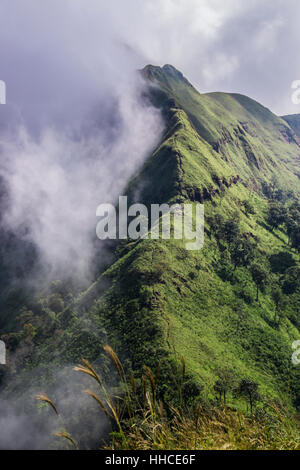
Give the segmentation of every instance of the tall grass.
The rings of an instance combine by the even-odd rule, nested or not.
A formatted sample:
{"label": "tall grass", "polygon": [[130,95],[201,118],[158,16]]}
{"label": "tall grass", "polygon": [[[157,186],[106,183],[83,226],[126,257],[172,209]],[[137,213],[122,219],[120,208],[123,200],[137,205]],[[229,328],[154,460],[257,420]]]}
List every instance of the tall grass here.
{"label": "tall grass", "polygon": [[[159,364],[154,374],[150,368],[146,367],[140,380],[136,380],[132,373],[127,377],[121,362],[116,354],[110,346],[105,346],[104,349],[112,361],[119,376],[122,390],[121,396],[116,396],[109,392],[100,376],[88,361],[83,359],[81,364],[74,368],[75,371],[88,375],[96,382],[99,388],[99,395],[89,389],[84,391],[99,404],[100,408],[110,421],[112,426],[109,443],[104,449],[121,450],[160,450],[164,449],[173,450],[300,450],[300,437],[299,422],[279,405],[274,403],[268,403],[268,413],[262,417],[245,414],[225,406],[205,406],[200,404],[187,409],[184,405],[182,397],[182,385],[178,385],[179,408],[170,407],[166,408],[162,401],[157,399],[157,389],[159,381]],[[77,444],[64,427],[60,416],[54,403],[45,395],[38,395],[36,398],[49,404],[59,418],[62,430],[55,435],[68,440],[77,449]],[[183,357],[181,363],[182,370],[181,375],[183,383],[185,372],[185,362]]]}
{"label": "tall grass", "polygon": [[78,449],[78,445],[77,443],[67,431],[64,424],[60,414],[59,413],[54,403],[53,402],[47,395],[43,394],[39,394],[34,397],[38,400],[48,404],[52,408],[56,415],[59,421],[61,426],[61,430],[55,433],[56,436],[65,439],[72,444],[72,446],[76,449]]}

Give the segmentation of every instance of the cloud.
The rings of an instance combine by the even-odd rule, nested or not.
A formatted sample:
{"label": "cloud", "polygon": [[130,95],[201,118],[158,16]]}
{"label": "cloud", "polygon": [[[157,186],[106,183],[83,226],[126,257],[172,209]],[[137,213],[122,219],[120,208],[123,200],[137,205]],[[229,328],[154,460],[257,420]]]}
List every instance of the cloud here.
{"label": "cloud", "polygon": [[[171,63],[179,68],[202,90],[212,91],[216,87],[220,90],[240,91],[256,97],[278,112],[283,112],[291,106],[289,86],[292,80],[299,78],[300,70],[296,59],[299,36],[297,20],[300,6],[296,0],[252,0],[248,2],[212,0],[158,0],[144,1],[134,0],[105,2],[101,0],[46,0],[42,2],[31,0],[26,2],[3,0],[0,7],[1,17],[5,19],[0,32],[1,78],[7,82],[9,101],[22,109],[27,121],[37,126],[51,118],[61,124],[66,118],[73,123],[81,112],[88,110],[98,94],[105,96],[107,92],[118,88],[120,78],[133,69],[151,62],[158,64]],[[227,63],[237,63],[235,67],[228,67]],[[216,64],[214,77],[209,71],[213,69]]]}
{"label": "cloud", "polygon": [[141,91],[140,84],[135,87],[129,87],[115,98],[114,105],[116,109],[106,110],[103,117],[101,109],[96,115],[96,119],[112,119],[110,125],[107,129],[107,121],[100,130],[91,118],[82,124],[88,128],[72,137],[52,127],[43,129],[38,140],[34,139],[24,127],[20,127],[12,140],[3,139],[0,172],[6,181],[9,194],[10,209],[5,212],[4,225],[27,240],[34,241],[38,248],[45,271],[52,276],[64,277],[77,272],[78,276],[87,277],[94,253],[93,242],[97,220],[95,215],[98,204],[105,202],[114,203],[125,188],[129,179],[156,145],[161,134],[162,124],[159,112],[142,103],[139,97]]}
{"label": "cloud", "polygon": [[239,92],[250,96],[266,105],[278,114],[300,112],[291,102],[291,82],[300,77],[300,65],[296,58],[299,39],[298,17],[300,12],[300,4],[295,0],[270,0],[242,2],[238,0],[191,0],[187,2],[183,0],[158,0],[142,2],[131,0],[123,9],[120,3],[112,2],[107,7],[107,15],[119,37],[133,49],[138,51],[141,59],[157,64],[171,63],[180,69],[200,91],[222,91]]}
{"label": "cloud", "polygon": [[[18,379],[14,379],[14,384],[22,388],[22,393],[18,396],[15,392],[3,393],[0,399],[1,412],[0,421],[0,450],[32,450],[55,449],[69,449],[74,448],[65,439],[55,437],[55,433],[62,430],[61,422],[49,405],[35,399],[36,395],[41,395],[40,375],[44,373],[43,369],[36,368],[23,374],[21,381],[18,384]],[[54,370],[54,379],[47,386],[47,394],[54,403],[59,413],[64,426],[78,445],[81,450],[88,449],[99,449],[102,439],[107,439],[111,428],[106,417],[98,404],[89,396],[82,391],[88,389],[99,395],[99,389],[89,377],[75,373],[72,366],[65,366]]]}
{"label": "cloud", "polygon": [[50,121],[56,125],[75,125],[80,116],[89,110],[97,98],[106,96],[119,89],[120,80],[134,69],[141,67],[150,62],[161,65],[171,63],[181,69],[188,78],[202,91],[224,90],[241,92],[252,96],[279,113],[297,111],[290,101],[290,83],[300,77],[300,67],[296,59],[299,36],[297,19],[300,12],[300,4],[295,0],[251,0],[247,2],[236,0],[147,0],[142,2],[138,0],[104,2],[103,0],[44,0],[13,1],[3,0],[0,7],[0,13],[4,21],[0,32],[1,78],[7,82],[9,102],[20,110],[27,124],[37,132]]}
{"label": "cloud", "polygon": [[6,212],[4,222],[7,227],[24,238],[34,241],[39,250],[42,265],[47,273],[59,277],[75,273],[83,277],[88,276],[93,254],[93,238],[97,221],[96,208],[101,203],[115,201],[124,189],[129,179],[158,143],[163,127],[159,112],[143,102],[141,96],[144,85],[136,73],[137,63],[136,55],[114,33],[103,9],[99,9],[96,2],[91,2],[91,10],[86,10],[84,2],[54,1],[43,4],[31,0],[25,5],[17,1],[12,9],[6,0],[1,4],[0,11],[6,19],[6,25],[0,33],[0,49],[3,59],[2,73],[8,87],[8,105],[1,108],[0,122],[11,123],[7,128],[2,127],[0,171],[6,182],[10,197],[10,210]]}

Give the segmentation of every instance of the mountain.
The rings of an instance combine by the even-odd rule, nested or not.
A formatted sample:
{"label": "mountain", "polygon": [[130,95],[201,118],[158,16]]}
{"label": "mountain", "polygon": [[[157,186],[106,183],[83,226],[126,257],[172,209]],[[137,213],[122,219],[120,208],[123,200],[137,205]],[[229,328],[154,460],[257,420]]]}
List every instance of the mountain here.
{"label": "mountain", "polygon": [[294,131],[299,138],[300,134],[300,116],[299,114],[296,114],[292,115],[288,115],[282,116],[282,119],[284,119]]}
{"label": "mountain", "polygon": [[[300,338],[300,319],[299,248],[291,242],[287,214],[293,222],[299,215],[300,139],[300,116],[279,117],[257,102],[243,95],[223,93],[199,93],[180,72],[170,65],[159,67],[148,65],[140,72],[148,87],[144,97],[161,110],[165,124],[164,134],[158,146],[128,184],[127,194],[131,202],[142,202],[148,207],[154,203],[205,203],[205,242],[202,251],[187,251],[184,240],[126,240],[119,243],[113,264],[84,292],[75,292],[62,282],[55,282],[43,298],[26,305],[18,313],[19,322],[15,331],[6,331],[6,339],[14,365],[3,373],[4,395],[32,384],[32,370],[35,389],[41,382],[38,376],[43,375],[43,385],[51,388],[57,367],[77,362],[84,356],[106,371],[105,378],[109,382],[110,372],[101,352],[101,346],[107,342],[114,347],[128,369],[140,374],[145,365],[154,369],[160,361],[160,373],[164,380],[158,393],[163,401],[174,401],[174,373],[183,355],[188,373],[185,386],[185,397],[187,401],[200,393],[208,400],[216,396],[214,386],[221,370],[233,370],[237,381],[246,378],[258,384],[262,397],[282,399],[291,410],[300,405],[299,369],[292,362],[292,343]],[[280,212],[279,223],[274,221]]]}
{"label": "mountain", "polygon": [[[278,193],[297,199],[299,195],[300,142],[293,128],[260,104],[243,95],[219,93],[200,94],[175,67],[168,65],[163,67],[147,66],[141,73],[150,83],[149,97],[155,105],[161,108],[166,121],[166,130],[161,143],[129,185],[129,194],[134,194],[138,187],[139,201],[147,204],[197,201],[205,203],[206,235],[204,248],[199,252],[187,252],[180,241],[142,241],[128,246],[127,251],[106,273],[118,287],[112,287],[110,293],[114,300],[111,328],[123,338],[121,349],[130,355],[134,368],[142,366],[146,357],[151,366],[160,359],[185,357],[193,376],[205,385],[209,394],[215,378],[215,370],[225,367],[234,369],[239,377],[248,376],[259,383],[265,394],[287,396],[286,383],[293,380],[297,389],[298,370],[291,363],[291,343],[299,337],[299,294],[290,295],[290,305],[286,305],[286,318],[280,328],[273,326],[275,308],[271,293],[281,282],[273,262],[268,273],[269,286],[258,302],[255,301],[255,288],[248,265],[235,269],[231,274],[228,244],[217,241],[215,221],[221,217],[238,222],[242,237],[255,242],[259,263],[267,266],[282,253],[288,253],[296,264],[298,256],[287,244],[286,233],[271,230],[266,223],[269,199],[273,199],[274,188],[278,187]],[[255,214],[249,214],[245,208],[248,201],[254,208]]]}

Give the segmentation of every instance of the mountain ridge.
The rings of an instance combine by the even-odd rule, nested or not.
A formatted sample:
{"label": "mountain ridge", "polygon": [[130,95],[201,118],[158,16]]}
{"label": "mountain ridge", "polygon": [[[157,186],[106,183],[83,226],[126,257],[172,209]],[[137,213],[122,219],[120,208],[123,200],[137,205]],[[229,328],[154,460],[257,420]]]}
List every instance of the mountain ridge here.
{"label": "mountain ridge", "polygon": [[[10,371],[10,382],[6,394],[23,382],[15,377],[33,368],[42,369],[50,384],[57,366],[64,364],[64,356],[70,362],[79,360],[83,356],[108,370],[100,351],[101,344],[112,344],[129,369],[139,374],[145,365],[154,370],[159,362],[165,382],[158,391],[158,397],[167,402],[174,400],[174,373],[183,355],[187,365],[187,400],[201,394],[207,401],[215,398],[214,386],[220,369],[232,369],[238,380],[246,377],[258,383],[265,402],[270,398],[282,399],[291,409],[300,405],[299,370],[291,364],[292,342],[300,338],[300,286],[296,283],[296,291],[284,295],[288,302],[278,324],[274,292],[292,281],[289,269],[299,265],[299,253],[290,243],[285,223],[272,227],[268,211],[274,206],[292,214],[298,211],[300,158],[300,140],[289,123],[255,101],[243,95],[222,93],[201,94],[171,65],[162,67],[146,66],[142,72],[146,85],[144,97],[161,110],[165,123],[164,133],[157,147],[129,183],[126,193],[130,201],[145,203],[149,208],[152,203],[205,203],[205,243],[202,250],[193,252],[185,250],[184,240],[127,240],[120,242],[116,251],[116,259],[85,292],[76,293],[70,303],[62,285],[56,285],[44,300],[24,308],[17,330],[7,334],[16,369]],[[259,287],[255,281],[255,264],[266,268],[265,283]],[[30,344],[29,360],[23,357],[24,345]],[[45,372],[45,362],[50,369]]]}

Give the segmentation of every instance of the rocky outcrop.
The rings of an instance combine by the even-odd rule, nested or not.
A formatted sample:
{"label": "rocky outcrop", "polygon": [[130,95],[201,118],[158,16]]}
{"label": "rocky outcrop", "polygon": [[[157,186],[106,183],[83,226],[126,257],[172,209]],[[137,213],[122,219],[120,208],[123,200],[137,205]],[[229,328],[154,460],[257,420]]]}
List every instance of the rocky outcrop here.
{"label": "rocky outcrop", "polygon": [[211,201],[215,197],[219,195],[227,189],[233,185],[238,183],[240,180],[239,174],[228,179],[219,177],[217,176],[213,176],[213,179],[217,186],[209,185],[211,186],[201,188],[197,187],[190,187],[184,186],[184,192],[188,197],[192,201],[196,201],[202,203],[206,201]]}

